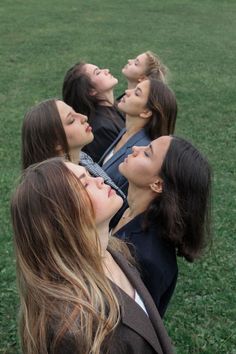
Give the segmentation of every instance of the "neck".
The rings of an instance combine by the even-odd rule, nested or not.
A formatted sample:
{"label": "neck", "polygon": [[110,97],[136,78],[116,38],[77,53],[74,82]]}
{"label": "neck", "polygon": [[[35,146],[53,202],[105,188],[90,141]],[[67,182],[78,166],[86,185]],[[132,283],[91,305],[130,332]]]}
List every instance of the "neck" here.
{"label": "neck", "polygon": [[138,82],[139,81],[131,81],[127,80],[128,85],[128,89],[133,89],[137,86]]}
{"label": "neck", "polygon": [[127,115],[126,116],[126,131],[127,135],[134,135],[134,134],[142,129],[143,129],[147,122],[147,120],[143,119],[138,116],[134,117],[133,115],[132,117]]}
{"label": "neck", "polygon": [[109,223],[106,222],[97,226],[98,236],[99,234],[99,239],[101,247],[101,251],[102,257],[105,257],[107,250],[108,243],[109,239]]}
{"label": "neck", "polygon": [[71,150],[69,154],[70,154],[71,162],[75,164],[79,164],[80,158],[80,156],[81,148],[76,148],[78,149]]}
{"label": "neck", "polygon": [[100,98],[102,99],[102,102],[99,103],[99,105],[106,106],[113,106],[114,104],[114,96],[113,89],[109,91],[103,93]]}
{"label": "neck", "polygon": [[129,216],[133,218],[147,210],[148,207],[154,196],[152,191],[148,186],[147,188],[143,187],[141,188],[136,186],[131,183],[129,184],[127,200],[129,207]]}

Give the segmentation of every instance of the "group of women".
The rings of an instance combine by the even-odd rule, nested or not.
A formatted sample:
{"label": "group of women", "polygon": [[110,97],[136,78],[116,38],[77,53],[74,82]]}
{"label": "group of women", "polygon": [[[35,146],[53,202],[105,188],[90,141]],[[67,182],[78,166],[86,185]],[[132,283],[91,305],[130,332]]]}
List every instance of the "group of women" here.
{"label": "group of women", "polygon": [[209,213],[211,173],[208,161],[190,142],[173,135],[177,116],[177,105],[175,95],[167,84],[167,69],[155,54],[148,51],[127,62],[122,71],[127,80],[128,89],[115,101],[113,90],[118,81],[109,71],[88,63],[78,63],[68,70],[64,79],[62,91],[63,100],[53,99],[41,102],[26,113],[22,128],[22,179],[12,198],[11,209],[21,306],[20,333],[23,352],[28,354],[85,353],[173,353],[173,347],[161,320],[173,294],[178,276],[177,255],[191,262],[200,256],[209,238]]}

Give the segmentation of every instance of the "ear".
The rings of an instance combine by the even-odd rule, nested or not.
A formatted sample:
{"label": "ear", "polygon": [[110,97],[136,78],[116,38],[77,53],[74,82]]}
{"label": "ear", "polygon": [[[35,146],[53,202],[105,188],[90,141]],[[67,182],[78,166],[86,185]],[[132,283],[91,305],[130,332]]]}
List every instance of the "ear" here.
{"label": "ear", "polygon": [[144,110],[141,114],[140,112],[140,117],[146,119],[151,117],[152,116],[152,112],[148,109]]}
{"label": "ear", "polygon": [[140,76],[140,78],[138,80],[138,82],[141,82],[149,78],[145,75],[144,75]]}
{"label": "ear", "polygon": [[89,93],[90,96],[94,96],[97,95],[98,92],[94,89],[91,89]]}
{"label": "ear", "polygon": [[55,148],[55,151],[59,153],[63,152],[62,151],[62,146],[59,144],[57,144]]}
{"label": "ear", "polygon": [[150,183],[150,188],[156,193],[161,194],[163,189],[163,180],[160,178],[159,177],[156,181],[151,184]]}

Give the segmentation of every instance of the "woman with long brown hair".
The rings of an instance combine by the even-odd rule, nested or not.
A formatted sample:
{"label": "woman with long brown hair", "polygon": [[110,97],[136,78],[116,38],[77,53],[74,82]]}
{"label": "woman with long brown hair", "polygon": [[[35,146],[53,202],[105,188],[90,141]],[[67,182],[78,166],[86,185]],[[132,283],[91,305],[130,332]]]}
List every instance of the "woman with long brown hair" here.
{"label": "woman with long brown hair", "polygon": [[83,165],[93,177],[103,177],[105,182],[118,192],[125,199],[124,195],[111,179],[98,164],[93,161],[91,157],[81,150],[85,146],[93,141],[94,137],[92,129],[88,122],[88,117],[80,113],[75,112],[74,109],[62,101],[57,99],[49,99],[39,103],[30,109],[25,115],[22,127],[22,168],[24,169],[35,163],[40,162],[49,158],[59,156],[64,156],[73,163]]}
{"label": "woman with long brown hair", "polygon": [[175,128],[177,113],[177,104],[175,95],[171,89],[164,83],[158,80],[150,78],[142,81],[133,89],[127,90],[124,96],[118,104],[119,109],[126,114],[126,127],[122,130],[117,138],[104,154],[99,162],[106,173],[110,176],[123,192],[127,195],[128,185],[128,181],[119,171],[119,165],[131,152],[132,146],[141,146],[148,145],[154,139],[164,135],[173,134]]}
{"label": "woman with long brown hair", "polygon": [[163,136],[154,140],[147,146],[134,146],[131,153],[119,166],[120,171],[127,179],[129,183],[128,195],[127,199],[129,206],[112,233],[121,239],[127,241],[135,246],[136,255],[141,267],[141,271],[144,282],[153,298],[161,316],[163,316],[175,289],[178,274],[177,259],[176,255],[180,256],[191,262],[198,258],[208,244],[210,233],[211,169],[208,161],[192,144],[184,139],[173,136]]}
{"label": "woman with long brown hair", "polygon": [[56,158],[33,165],[25,170],[23,177],[12,198],[11,207],[18,280],[21,304],[20,331],[22,349],[25,354],[78,354],[121,353],[132,354],[173,353],[170,342],[156,308],[133,266],[120,254],[121,244],[109,236],[109,220],[120,207],[123,199],[100,179],[89,176],[83,167]]}

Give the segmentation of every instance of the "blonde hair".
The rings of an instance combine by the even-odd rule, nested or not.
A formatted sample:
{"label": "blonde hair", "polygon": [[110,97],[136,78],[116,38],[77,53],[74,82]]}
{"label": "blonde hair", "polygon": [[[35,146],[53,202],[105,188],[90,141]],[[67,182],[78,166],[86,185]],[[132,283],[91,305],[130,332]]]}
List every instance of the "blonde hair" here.
{"label": "blonde hair", "polygon": [[147,68],[145,72],[145,74],[147,77],[151,77],[159,80],[165,82],[163,83],[167,83],[167,77],[168,71],[167,67],[163,64],[158,56],[154,53],[150,51],[146,51],[145,53],[147,56],[146,66]]}
{"label": "blonde hair", "polygon": [[25,172],[20,183],[13,196],[11,203],[11,211],[14,234],[14,240],[20,298],[20,332],[22,349],[25,354],[37,354],[56,353],[61,344],[68,340],[73,342],[79,353],[99,354],[104,340],[115,328],[119,321],[119,305],[110,283],[103,271],[99,241],[94,222],[94,215],[91,203],[87,193],[80,181],[66,166],[60,158],[54,158],[29,167]]}

